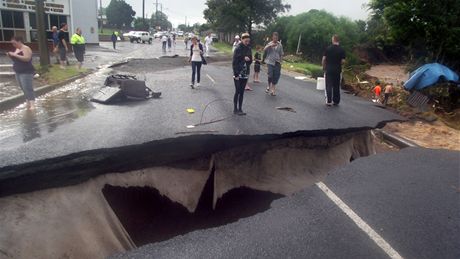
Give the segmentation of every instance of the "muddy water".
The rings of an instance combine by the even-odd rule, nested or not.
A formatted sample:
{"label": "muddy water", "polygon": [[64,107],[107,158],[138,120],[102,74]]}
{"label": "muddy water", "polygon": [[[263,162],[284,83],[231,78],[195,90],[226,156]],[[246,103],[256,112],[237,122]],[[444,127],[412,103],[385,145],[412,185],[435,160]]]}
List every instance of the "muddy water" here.
{"label": "muddy water", "polygon": [[86,114],[94,108],[94,104],[89,101],[92,95],[102,87],[106,77],[112,70],[108,68],[103,68],[96,72],[86,77],[75,81],[63,87],[37,98],[35,111],[30,111],[26,110],[25,105],[20,105],[14,109],[5,111],[0,113],[0,147],[5,148],[14,143],[23,142],[27,142],[53,132],[61,125],[71,122]]}

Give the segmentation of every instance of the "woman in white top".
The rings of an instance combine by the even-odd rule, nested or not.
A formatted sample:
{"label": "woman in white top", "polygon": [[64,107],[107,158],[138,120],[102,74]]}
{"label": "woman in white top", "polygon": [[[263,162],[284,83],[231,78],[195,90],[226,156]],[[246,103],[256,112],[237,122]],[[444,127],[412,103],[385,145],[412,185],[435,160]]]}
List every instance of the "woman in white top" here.
{"label": "woman in white top", "polygon": [[190,85],[193,90],[195,87],[195,76],[196,78],[196,82],[197,82],[196,86],[200,86],[201,68],[201,67],[203,63],[203,58],[202,56],[204,52],[203,51],[203,46],[202,44],[198,42],[198,40],[197,36],[193,36],[191,40],[192,42],[190,50],[190,55],[189,62],[191,62],[192,68],[192,80]]}

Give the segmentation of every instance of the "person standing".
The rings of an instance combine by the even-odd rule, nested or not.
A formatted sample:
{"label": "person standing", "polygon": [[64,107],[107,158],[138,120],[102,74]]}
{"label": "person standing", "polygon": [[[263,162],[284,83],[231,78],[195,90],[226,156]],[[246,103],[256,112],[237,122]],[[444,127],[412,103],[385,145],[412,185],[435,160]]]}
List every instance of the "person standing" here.
{"label": "person standing", "polygon": [[163,35],[161,39],[162,43],[162,48],[163,52],[166,52],[168,37],[165,35]]}
{"label": "person standing", "polygon": [[171,36],[168,36],[167,43],[168,47],[168,51],[171,51],[172,45],[172,40]]}
{"label": "person standing", "polygon": [[373,92],[374,90],[374,102],[380,103],[381,95],[382,88],[381,87],[379,83],[374,87]]}
{"label": "person standing", "polygon": [[249,75],[250,64],[252,63],[252,51],[250,45],[250,34],[246,33],[242,35],[242,40],[236,47],[234,52],[232,65],[233,71],[233,77],[235,86],[234,103],[234,114],[242,116],[246,114],[242,109],[245,87],[248,81]]}
{"label": "person standing", "polygon": [[192,80],[190,86],[193,90],[195,87],[195,77],[197,82],[196,86],[199,87],[200,85],[201,73],[201,69],[203,62],[203,52],[204,54],[203,46],[202,44],[198,42],[198,40],[197,36],[192,36],[192,40],[191,38],[192,43],[190,49],[190,55],[189,62],[191,62],[192,68]]}
{"label": "person standing", "polygon": [[79,27],[78,29],[77,27],[76,32],[71,38],[71,44],[73,48],[74,54],[78,62],[78,69],[81,69],[84,59],[85,49],[85,43],[86,45],[85,39],[82,35],[82,31]]}
{"label": "person standing", "polygon": [[253,82],[256,83],[260,83],[259,75],[261,70],[261,55],[259,51],[260,50],[257,50],[254,56],[254,73]]}
{"label": "person standing", "polygon": [[384,98],[383,105],[386,106],[387,106],[388,103],[390,98],[393,93],[393,83],[390,83],[386,85],[384,89]]}
{"label": "person standing", "polygon": [[67,57],[68,47],[66,39],[67,39],[67,34],[68,26],[66,23],[62,23],[60,27],[60,29],[58,33],[58,38],[59,42],[58,45],[60,60],[60,64],[61,69],[65,69],[65,65],[67,64]]}
{"label": "person standing", "polygon": [[240,43],[241,42],[240,40],[240,36],[238,35],[236,35],[234,39],[233,47],[232,48],[232,52],[234,52],[237,47]]}
{"label": "person standing", "polygon": [[115,32],[113,32],[111,36],[111,40],[113,44],[113,49],[116,50],[116,46],[118,39],[118,38]]}
{"label": "person standing", "polygon": [[16,50],[13,52],[8,52],[7,55],[13,62],[13,69],[16,74],[16,79],[25,96],[28,110],[35,110],[35,95],[33,87],[33,79],[35,72],[35,70],[32,64],[32,50],[28,46],[24,45],[23,37],[16,36],[11,39],[11,43]]}
{"label": "person standing", "polygon": [[59,46],[58,28],[55,26],[53,26],[52,29],[53,47],[53,52],[56,59],[56,64],[60,64],[59,55],[59,49],[58,44]]}
{"label": "person standing", "polygon": [[205,54],[206,52],[205,56],[208,57],[209,57],[210,50],[211,44],[212,46],[213,41],[211,33],[208,33],[208,34],[205,39]]}
{"label": "person standing", "polygon": [[340,101],[340,89],[341,81],[342,65],[344,64],[346,56],[344,49],[340,45],[338,36],[334,35],[332,38],[332,45],[327,48],[323,56],[322,63],[323,69],[325,73],[326,77],[326,91],[327,101],[326,105],[329,106],[335,105],[339,105]]}
{"label": "person standing", "polygon": [[267,70],[268,76],[268,86],[265,93],[271,93],[269,94],[276,97],[276,85],[278,84],[281,74],[281,67],[282,59],[284,55],[284,51],[281,42],[279,42],[279,35],[276,31],[272,35],[272,41],[268,43],[264,49],[264,60],[267,65],[268,71]]}

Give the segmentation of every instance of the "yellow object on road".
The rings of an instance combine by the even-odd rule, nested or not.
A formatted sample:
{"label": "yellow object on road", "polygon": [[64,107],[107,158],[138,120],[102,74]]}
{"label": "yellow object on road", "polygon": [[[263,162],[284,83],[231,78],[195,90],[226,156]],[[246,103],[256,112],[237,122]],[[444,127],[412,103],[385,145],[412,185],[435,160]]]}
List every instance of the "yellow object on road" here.
{"label": "yellow object on road", "polygon": [[191,108],[187,109],[187,111],[190,115],[191,114],[195,113],[195,110]]}

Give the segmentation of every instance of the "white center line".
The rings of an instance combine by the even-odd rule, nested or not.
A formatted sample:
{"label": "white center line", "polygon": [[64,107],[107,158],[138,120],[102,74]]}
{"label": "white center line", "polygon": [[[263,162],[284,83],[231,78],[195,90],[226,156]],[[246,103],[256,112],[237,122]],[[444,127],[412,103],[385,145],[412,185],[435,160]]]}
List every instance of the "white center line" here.
{"label": "white center line", "polygon": [[214,85],[216,83],[214,79],[208,74],[207,73],[207,77],[213,82]]}
{"label": "white center line", "polygon": [[331,190],[322,182],[316,183],[316,184],[328,197],[331,200],[351,219],[352,219],[355,224],[368,235],[370,239],[374,241],[390,258],[399,259],[403,258],[397,251],[392,248],[388,242],[387,242],[375,231],[358,215],[346,204]]}

